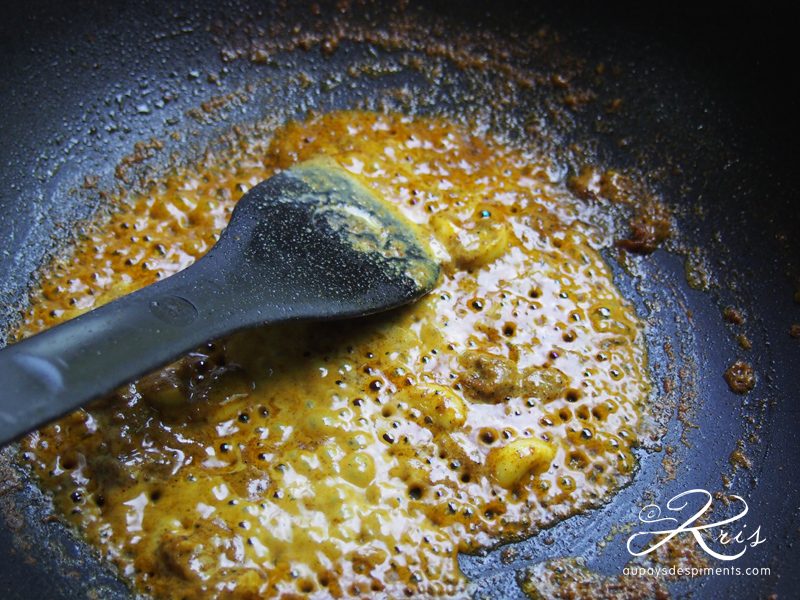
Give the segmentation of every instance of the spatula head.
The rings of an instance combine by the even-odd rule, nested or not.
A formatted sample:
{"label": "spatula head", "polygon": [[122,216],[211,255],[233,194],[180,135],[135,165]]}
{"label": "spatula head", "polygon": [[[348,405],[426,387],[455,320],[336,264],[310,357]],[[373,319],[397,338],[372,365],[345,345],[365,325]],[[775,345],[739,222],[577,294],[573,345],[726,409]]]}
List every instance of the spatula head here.
{"label": "spatula head", "polygon": [[393,308],[418,298],[434,285],[440,272],[409,224],[332,161],[316,161],[296,166],[260,184],[240,200],[228,226],[210,252],[193,265],[171,277],[120,298],[54,328],[2,350],[0,358],[0,445],[171,361],[200,344],[250,326],[296,319],[327,319],[359,316]]}
{"label": "spatula head", "polygon": [[223,286],[219,291],[221,311],[235,297],[234,304],[244,321],[240,326],[285,319],[314,318],[326,319],[359,316],[393,308],[415,300],[433,288],[439,276],[440,267],[430,256],[414,225],[402,217],[394,207],[376,195],[331,159],[319,158],[295,166],[254,187],[239,201],[228,226],[205,260],[206,266],[223,274]]}

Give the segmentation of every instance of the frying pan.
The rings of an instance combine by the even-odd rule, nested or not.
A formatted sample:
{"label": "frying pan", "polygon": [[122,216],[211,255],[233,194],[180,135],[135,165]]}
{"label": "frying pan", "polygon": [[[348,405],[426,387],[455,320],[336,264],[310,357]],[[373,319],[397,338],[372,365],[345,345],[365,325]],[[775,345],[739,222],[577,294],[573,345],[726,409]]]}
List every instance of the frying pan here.
{"label": "frying pan", "polygon": [[[634,173],[675,212],[677,228],[669,245],[646,257],[620,257],[613,247],[605,252],[618,284],[647,322],[649,351],[664,439],[642,454],[635,480],[605,505],[524,540],[459,560],[475,597],[522,598],[517,573],[539,560],[580,555],[595,572],[617,575],[629,559],[621,531],[647,502],[661,503],[692,487],[723,492],[722,474],[731,476],[728,492],[744,497],[767,540],[735,563],[739,567],[770,567],[770,575],[754,577],[712,576],[670,582],[672,593],[697,597],[795,597],[800,586],[799,508],[794,466],[800,457],[796,427],[800,381],[800,342],[788,335],[790,324],[800,322],[800,306],[792,300],[799,284],[800,220],[789,161],[793,129],[791,97],[782,90],[790,21],[778,15],[649,8],[493,2],[490,12],[480,2],[295,4],[278,2],[63,2],[33,0],[5,9],[0,26],[0,176],[0,332],[11,329],[38,269],[71,239],[86,219],[108,208],[105,190],[136,185],[139,174],[190,158],[237,123],[300,118],[308,111],[360,107],[446,114],[475,119],[510,138],[533,143],[574,171],[588,161]],[[9,447],[0,456],[0,590],[3,598],[130,598],[132,592],[53,514],[48,500],[15,463]],[[758,373],[757,387],[745,397],[731,393],[721,375],[736,358],[747,359]],[[748,317],[744,326],[725,324],[720,311],[732,304]],[[749,468],[731,466],[730,455],[740,444],[751,463]],[[753,340],[753,350],[742,350],[734,338],[741,331]],[[341,76],[352,65],[366,66],[361,77]],[[338,46],[330,41],[344,27]]]}

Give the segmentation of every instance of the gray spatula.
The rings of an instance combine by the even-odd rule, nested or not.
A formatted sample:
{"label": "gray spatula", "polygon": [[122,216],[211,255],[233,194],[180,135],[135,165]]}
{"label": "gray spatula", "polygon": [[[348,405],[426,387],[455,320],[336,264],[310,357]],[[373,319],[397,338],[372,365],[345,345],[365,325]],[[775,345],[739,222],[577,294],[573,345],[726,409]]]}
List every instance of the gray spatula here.
{"label": "gray spatula", "polygon": [[440,268],[429,256],[410,226],[332,160],[317,159],[290,168],[253,188],[238,203],[220,239],[206,255],[185,270],[46,331],[0,350],[0,445],[108,393],[119,386],[164,365],[208,341],[248,327],[291,320],[332,319],[356,317],[394,308],[419,298],[435,285]]}

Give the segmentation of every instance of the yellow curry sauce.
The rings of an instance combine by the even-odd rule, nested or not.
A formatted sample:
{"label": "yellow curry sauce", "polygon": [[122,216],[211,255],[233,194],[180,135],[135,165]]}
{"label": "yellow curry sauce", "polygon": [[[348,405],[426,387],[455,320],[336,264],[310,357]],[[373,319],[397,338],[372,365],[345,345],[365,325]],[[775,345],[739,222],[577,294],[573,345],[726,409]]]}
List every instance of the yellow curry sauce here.
{"label": "yellow curry sauce", "polygon": [[366,596],[463,595],[467,587],[456,554],[520,536],[601,502],[628,480],[636,463],[631,451],[643,434],[649,387],[642,327],[595,248],[603,242],[602,231],[588,223],[587,207],[573,197],[543,159],[494,138],[439,120],[342,111],[286,125],[272,135],[242,134],[232,148],[210,151],[196,164],[178,169],[140,196],[125,198],[114,215],[90,228],[69,258],[52,265],[26,316],[22,336],[36,332],[187,266],[211,246],[241,194],[279,169],[322,153],[332,157],[419,225],[444,268],[436,290],[414,306],[355,322],[279,326],[241,333],[201,348],[180,361],[26,438],[23,453],[62,513],[141,591],[160,597]]}

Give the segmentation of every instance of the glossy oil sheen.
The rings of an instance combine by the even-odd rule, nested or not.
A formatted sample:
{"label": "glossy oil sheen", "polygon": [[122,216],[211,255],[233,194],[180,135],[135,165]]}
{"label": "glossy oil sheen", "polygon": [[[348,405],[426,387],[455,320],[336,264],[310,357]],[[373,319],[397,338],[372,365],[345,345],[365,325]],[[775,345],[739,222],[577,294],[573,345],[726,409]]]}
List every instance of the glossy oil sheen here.
{"label": "glossy oil sheen", "polygon": [[323,152],[353,173],[418,225],[444,269],[436,291],[414,306],[358,322],[281,326],[242,333],[210,345],[90,408],[30,436],[24,444],[25,455],[58,507],[141,590],[163,598],[214,594],[235,597],[274,596],[316,592],[324,597],[376,594],[463,595],[467,592],[456,554],[518,537],[604,502],[630,478],[636,462],[631,450],[649,431],[643,412],[650,393],[642,325],[596,250],[605,239],[586,208],[551,175],[554,167],[526,151],[439,120],[359,113],[335,113],[282,127],[272,139],[244,135],[235,149],[208,155],[199,163],[168,175],[146,195],[126,199],[119,212],[93,230],[69,259],[53,266],[26,319],[24,333],[36,331],[187,266],[209,249],[240,194],[275,171]]}

